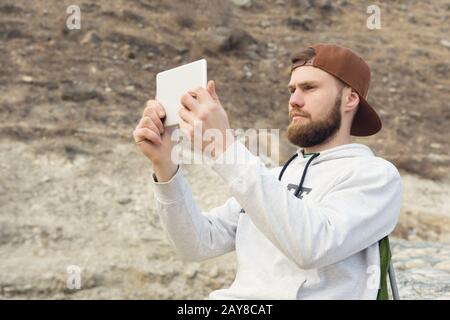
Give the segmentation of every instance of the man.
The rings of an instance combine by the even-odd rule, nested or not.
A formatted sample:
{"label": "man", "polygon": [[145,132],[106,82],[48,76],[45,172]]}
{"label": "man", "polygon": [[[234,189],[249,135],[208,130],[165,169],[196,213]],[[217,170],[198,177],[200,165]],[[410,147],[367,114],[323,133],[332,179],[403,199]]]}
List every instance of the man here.
{"label": "man", "polygon": [[[210,294],[211,299],[376,299],[385,273],[380,268],[380,253],[379,242],[393,231],[398,219],[401,201],[401,181],[397,169],[390,163],[374,155],[366,145],[351,143],[350,136],[370,136],[381,130],[381,121],[366,100],[370,79],[370,69],[362,58],[347,48],[328,44],[318,44],[306,49],[293,59],[290,83],[289,117],[291,121],[287,130],[289,141],[300,147],[285,166],[269,170],[236,139],[224,139],[216,144],[212,157],[216,162],[211,166],[229,186],[232,196],[226,203],[208,212],[201,212],[196,205],[189,186],[180,169],[170,159],[170,138],[160,119],[164,117],[164,109],[155,101],[149,101],[142,118],[134,133],[134,137],[141,150],[153,163],[154,191],[162,223],[179,256],[188,261],[199,261],[218,256],[233,250],[237,253],[237,275],[230,288],[215,291]],[[197,122],[202,121],[203,130],[216,129],[224,134],[229,127],[229,122],[216,94],[214,82],[210,81],[206,89],[198,88],[182,97],[181,128],[192,136]]]}

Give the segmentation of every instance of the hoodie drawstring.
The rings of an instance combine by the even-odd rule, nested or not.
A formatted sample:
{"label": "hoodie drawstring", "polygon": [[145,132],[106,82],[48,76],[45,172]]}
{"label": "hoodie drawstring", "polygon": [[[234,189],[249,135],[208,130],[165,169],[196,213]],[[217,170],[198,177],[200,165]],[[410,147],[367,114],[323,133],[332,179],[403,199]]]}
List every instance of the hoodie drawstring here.
{"label": "hoodie drawstring", "polygon": [[[314,153],[308,160],[308,161],[302,174],[302,176],[299,184],[294,194],[297,198],[301,190],[306,176],[307,170],[311,163],[313,159],[319,156],[321,154],[319,153]],[[298,153],[295,153],[285,164],[282,169],[279,175],[279,180],[280,182],[282,177],[284,173],[284,172],[289,164],[298,156]]]}
{"label": "hoodie drawstring", "polygon": [[290,163],[291,162],[299,155],[296,152],[284,165],[279,175],[278,179],[280,182],[285,170]]}

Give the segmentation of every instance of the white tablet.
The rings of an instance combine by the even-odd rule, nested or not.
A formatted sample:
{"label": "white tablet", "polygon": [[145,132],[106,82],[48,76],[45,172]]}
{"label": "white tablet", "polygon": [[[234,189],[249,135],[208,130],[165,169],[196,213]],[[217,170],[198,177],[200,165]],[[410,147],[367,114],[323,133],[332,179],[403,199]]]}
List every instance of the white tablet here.
{"label": "white tablet", "polygon": [[197,61],[158,73],[156,77],[156,100],[160,102],[164,108],[166,113],[166,118],[163,123],[165,127],[176,125],[178,125],[180,120],[178,112],[181,107],[180,99],[188,91],[199,86],[206,88],[207,84],[207,62],[204,58]]}

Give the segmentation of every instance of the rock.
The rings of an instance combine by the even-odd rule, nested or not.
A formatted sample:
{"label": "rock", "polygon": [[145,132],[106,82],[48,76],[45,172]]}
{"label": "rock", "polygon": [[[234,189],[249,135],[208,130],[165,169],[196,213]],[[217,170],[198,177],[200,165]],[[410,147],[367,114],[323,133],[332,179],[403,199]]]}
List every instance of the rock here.
{"label": "rock", "polygon": [[287,19],[287,24],[288,26],[296,28],[297,27],[301,27],[303,30],[308,31],[312,29],[313,25],[313,19],[307,15],[302,15],[304,16],[292,16]]}
{"label": "rock", "polygon": [[117,32],[110,32],[104,39],[111,42],[116,46],[123,45],[135,48],[139,52],[143,52],[141,51],[148,52],[159,53],[162,51],[168,54],[173,51],[173,48],[169,46],[166,48],[162,47],[160,49],[159,44],[151,40],[147,37],[139,37],[123,33]]}
{"label": "rock", "polygon": [[434,70],[437,71],[435,72],[443,76],[448,76],[450,69],[448,64],[446,63],[439,63],[434,66]]}
{"label": "rock", "polygon": [[90,100],[95,99],[102,101],[103,97],[100,93],[93,89],[86,86],[78,85],[64,85],[61,94],[61,99],[65,101],[81,102]]}
{"label": "rock", "polygon": [[45,176],[39,181],[42,183],[46,183],[51,181],[53,179],[49,178],[51,177]]}
{"label": "rock", "polygon": [[429,267],[430,265],[429,263],[421,259],[411,259],[399,265],[399,268],[404,270],[409,269],[411,269]]}
{"label": "rock", "polygon": [[434,264],[434,268],[442,270],[449,271],[450,273],[450,260],[446,260],[448,261],[445,261],[438,263],[435,265]]}
{"label": "rock", "polygon": [[420,56],[429,58],[429,52],[427,50],[421,49],[416,49],[414,52],[414,53],[416,56]]}
{"label": "rock", "polygon": [[256,42],[254,38],[246,32],[242,30],[235,30],[229,34],[224,40],[221,44],[220,47],[221,51],[225,51],[226,52],[240,49],[248,45],[252,44]]}
{"label": "rock", "polygon": [[431,148],[435,149],[439,149],[443,146],[441,144],[437,143],[431,143],[430,146]]}
{"label": "rock", "polygon": [[324,11],[330,11],[335,8],[334,7],[331,0],[323,0],[320,5],[319,8]]}
{"label": "rock", "polygon": [[80,10],[82,12],[97,12],[102,9],[101,8],[98,4],[92,3],[83,3],[82,5],[81,3]]}
{"label": "rock", "polygon": [[32,83],[34,81],[33,77],[25,75],[23,76],[22,77],[22,81],[26,83]]}
{"label": "rock", "polygon": [[252,5],[252,0],[232,0],[232,3],[242,8],[250,8]]}
{"label": "rock", "polygon": [[448,289],[450,282],[450,273],[448,269],[450,262],[448,258],[450,250],[446,244],[427,241],[409,241],[392,237],[391,242],[393,257],[393,261],[395,266],[397,281],[401,299],[426,299],[449,298]]}
{"label": "rock", "polygon": [[248,79],[250,79],[251,78],[253,74],[252,75],[251,69],[248,65],[244,65],[243,69],[245,77]]}
{"label": "rock", "polygon": [[82,39],[80,42],[82,44],[91,44],[96,45],[96,46],[100,44],[102,40],[94,31],[89,31]]}
{"label": "rock", "polygon": [[124,205],[125,205],[131,202],[133,200],[130,198],[121,198],[123,199],[119,199],[118,202],[119,204]]}
{"label": "rock", "polygon": [[275,43],[269,42],[268,41],[267,46],[268,52],[276,52],[278,49],[277,45]]}
{"label": "rock", "polygon": [[184,270],[184,274],[188,279],[192,279],[195,278],[198,272],[198,266],[193,265],[189,265],[188,267],[187,265],[185,272]]}
{"label": "rock", "polygon": [[129,10],[125,10],[122,12],[122,16],[125,20],[141,24],[145,22],[145,18]]}
{"label": "rock", "polygon": [[149,70],[153,68],[153,64],[149,63],[150,64],[146,64],[142,66],[142,69],[145,70]]}
{"label": "rock", "polygon": [[250,34],[243,30],[239,29],[234,29],[223,27],[218,29],[213,33],[209,33],[205,35],[205,51],[213,54],[218,52],[222,53],[233,52],[239,52],[246,51],[250,49],[254,49],[258,50],[257,42]]}
{"label": "rock", "polygon": [[187,15],[184,13],[179,13],[175,18],[175,20],[180,27],[183,28],[190,28],[194,25],[195,21],[191,16]]}
{"label": "rock", "polygon": [[24,13],[26,11],[21,7],[19,7],[12,4],[5,4],[1,6],[0,7],[0,12],[6,14],[15,14],[15,15]]}
{"label": "rock", "polygon": [[181,55],[185,54],[189,52],[189,48],[185,47],[187,46],[175,46],[175,49],[178,54]]}
{"label": "rock", "polygon": [[220,274],[219,268],[217,266],[213,266],[209,272],[209,276],[212,278],[217,278]]}
{"label": "rock", "polygon": [[442,39],[440,42],[441,45],[447,48],[450,48],[450,41],[445,39]]}
{"label": "rock", "polygon": [[132,48],[129,45],[125,45],[120,49],[121,53],[121,58],[127,60],[129,59],[132,60],[136,58],[136,55]]}
{"label": "rock", "polygon": [[418,22],[416,17],[413,15],[409,15],[408,17],[408,21],[413,24],[417,24],[417,22]]}
{"label": "rock", "polygon": [[269,21],[265,20],[264,20],[260,22],[260,26],[263,28],[267,28],[271,26],[271,23]]}

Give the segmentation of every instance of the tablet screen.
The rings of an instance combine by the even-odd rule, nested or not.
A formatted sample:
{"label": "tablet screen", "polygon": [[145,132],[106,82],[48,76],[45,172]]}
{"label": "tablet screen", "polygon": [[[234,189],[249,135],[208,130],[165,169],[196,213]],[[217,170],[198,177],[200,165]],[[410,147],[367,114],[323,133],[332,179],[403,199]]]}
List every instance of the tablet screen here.
{"label": "tablet screen", "polygon": [[190,90],[200,86],[206,89],[207,83],[207,63],[205,59],[201,59],[194,62],[190,63],[171,69],[158,73],[156,77],[156,98],[163,106],[166,112],[166,118],[164,121],[164,126],[169,126],[178,125],[180,120],[178,114],[178,110],[182,107],[180,100],[182,96]]}

